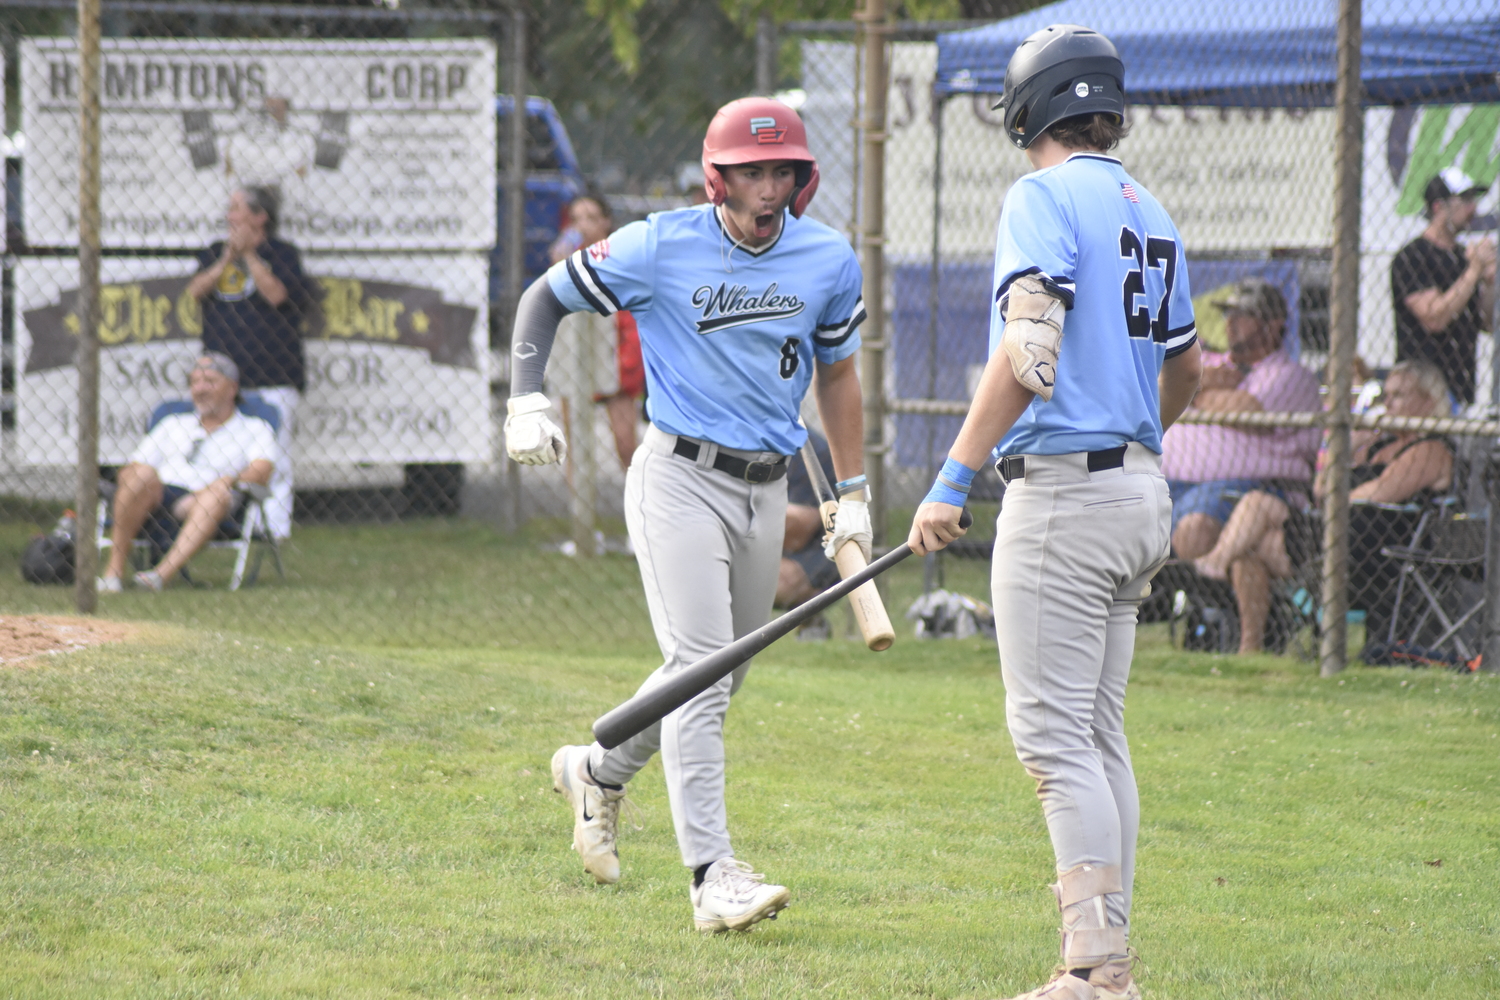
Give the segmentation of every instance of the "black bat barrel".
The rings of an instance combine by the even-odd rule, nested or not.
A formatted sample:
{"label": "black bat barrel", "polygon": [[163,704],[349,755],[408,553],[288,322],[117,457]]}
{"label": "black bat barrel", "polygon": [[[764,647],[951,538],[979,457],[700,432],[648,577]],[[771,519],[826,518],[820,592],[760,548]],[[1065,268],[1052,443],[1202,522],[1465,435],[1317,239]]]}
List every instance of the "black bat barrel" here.
{"label": "black bat barrel", "polygon": [[[606,749],[612,749],[646,729],[730,673],[743,663],[814,615],[829,607],[866,582],[900,562],[911,554],[910,546],[902,544],[860,571],[757,630],[714,652],[650,689],[640,693],[596,720],[593,730],[596,741]],[[966,508],[960,518],[960,526],[966,529],[972,524],[972,516]]]}

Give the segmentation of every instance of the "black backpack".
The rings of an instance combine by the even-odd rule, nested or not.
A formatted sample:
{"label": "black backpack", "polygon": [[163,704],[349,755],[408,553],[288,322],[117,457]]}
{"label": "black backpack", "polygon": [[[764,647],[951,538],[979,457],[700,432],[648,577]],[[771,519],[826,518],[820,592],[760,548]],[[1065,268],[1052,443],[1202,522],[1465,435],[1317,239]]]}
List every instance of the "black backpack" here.
{"label": "black backpack", "polygon": [[21,561],[21,574],[25,581],[34,584],[73,584],[75,577],[75,547],[73,537],[69,534],[54,531],[48,534],[38,535],[31,539],[23,553]]}

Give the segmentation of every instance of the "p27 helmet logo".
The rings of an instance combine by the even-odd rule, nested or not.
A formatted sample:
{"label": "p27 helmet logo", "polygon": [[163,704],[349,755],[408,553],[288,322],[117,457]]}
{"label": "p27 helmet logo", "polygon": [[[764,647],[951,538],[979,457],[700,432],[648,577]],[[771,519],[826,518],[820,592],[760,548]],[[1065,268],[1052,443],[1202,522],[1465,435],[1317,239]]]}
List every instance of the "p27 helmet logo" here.
{"label": "p27 helmet logo", "polygon": [[750,130],[758,144],[783,144],[787,129],[783,127],[778,127],[776,120],[772,117],[755,117],[750,120]]}

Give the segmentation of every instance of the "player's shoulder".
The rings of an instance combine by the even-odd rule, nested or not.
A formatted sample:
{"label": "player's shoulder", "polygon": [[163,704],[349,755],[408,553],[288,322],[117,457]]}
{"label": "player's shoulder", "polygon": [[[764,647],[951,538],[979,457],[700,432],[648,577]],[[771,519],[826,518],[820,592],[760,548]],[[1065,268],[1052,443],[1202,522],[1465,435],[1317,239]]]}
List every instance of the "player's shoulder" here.
{"label": "player's shoulder", "polygon": [[652,212],[639,224],[660,239],[678,238],[685,236],[697,236],[710,233],[715,229],[711,205],[704,204]]}
{"label": "player's shoulder", "polygon": [[828,254],[839,260],[853,259],[857,256],[848,238],[823,222],[807,216],[796,218],[786,213],[782,239],[787,241],[788,248],[809,249]]}

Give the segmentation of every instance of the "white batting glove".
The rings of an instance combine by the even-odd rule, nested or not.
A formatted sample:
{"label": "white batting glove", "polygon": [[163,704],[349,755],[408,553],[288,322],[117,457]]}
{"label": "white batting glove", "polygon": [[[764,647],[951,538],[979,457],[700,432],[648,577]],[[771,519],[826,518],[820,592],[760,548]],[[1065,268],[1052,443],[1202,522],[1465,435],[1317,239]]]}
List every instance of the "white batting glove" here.
{"label": "white batting glove", "polygon": [[523,465],[545,465],[564,460],[568,449],[562,430],[546,416],[545,411],[550,408],[550,402],[544,394],[535,392],[509,398],[507,402],[508,415],[504,425],[506,449],[510,458]]}
{"label": "white batting glove", "polygon": [[854,540],[859,546],[867,561],[870,559],[873,534],[867,501],[847,498],[840,501],[834,519],[834,529],[825,542],[824,551],[828,560],[834,560],[839,549],[849,540]]}

